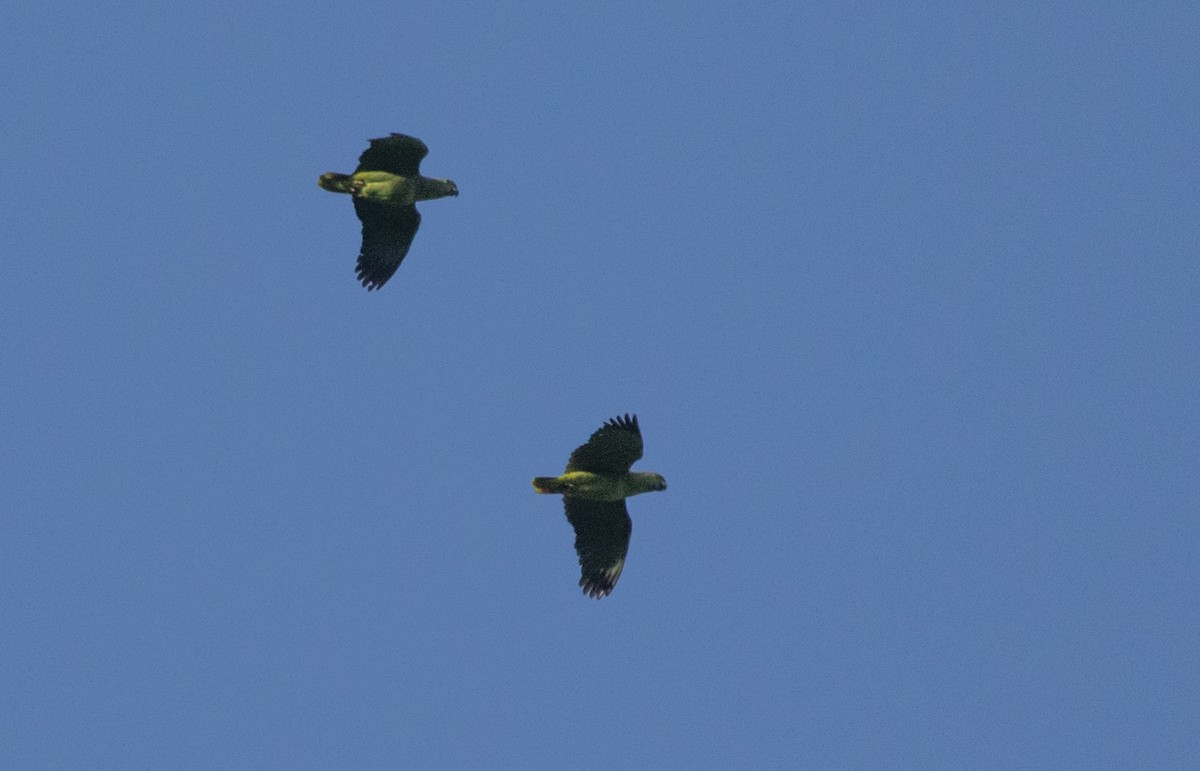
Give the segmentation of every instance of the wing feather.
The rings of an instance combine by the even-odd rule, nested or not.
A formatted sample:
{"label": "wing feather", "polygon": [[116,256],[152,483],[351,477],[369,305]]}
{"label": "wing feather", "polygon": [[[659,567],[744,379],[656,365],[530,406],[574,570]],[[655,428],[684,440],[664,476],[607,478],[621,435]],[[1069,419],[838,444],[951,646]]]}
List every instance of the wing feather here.
{"label": "wing feather", "polygon": [[630,540],[632,524],[624,502],[591,501],[564,496],[564,506],[566,515],[575,532],[575,545],[581,569],[580,586],[585,594],[597,599],[611,593],[622,572]]}
{"label": "wing feather", "polygon": [[419,175],[419,164],[428,152],[428,147],[420,140],[414,137],[393,132],[389,137],[379,138],[370,140],[369,147],[361,155],[356,173],[364,171],[382,171],[409,177]]}
{"label": "wing feather", "polygon": [[578,447],[571,455],[565,471],[585,471],[597,473],[622,474],[628,472],[633,463],[643,456],[643,442],[636,416],[627,415],[607,420],[603,426],[592,434],[587,443]]}
{"label": "wing feather", "polygon": [[366,199],[354,198],[355,211],[362,224],[362,245],[356,268],[356,274],[361,283],[369,290],[381,288],[397,270],[410,247],[420,224],[421,216],[414,205],[397,207]]}

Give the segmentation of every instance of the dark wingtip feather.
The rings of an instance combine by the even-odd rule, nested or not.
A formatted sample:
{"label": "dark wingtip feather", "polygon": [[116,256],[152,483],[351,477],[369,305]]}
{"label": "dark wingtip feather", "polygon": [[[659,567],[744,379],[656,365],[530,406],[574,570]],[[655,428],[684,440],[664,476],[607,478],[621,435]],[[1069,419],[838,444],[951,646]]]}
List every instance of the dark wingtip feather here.
{"label": "dark wingtip feather", "polygon": [[605,422],[606,425],[629,430],[640,431],[636,414],[632,415],[627,413],[623,416],[619,416],[610,419]]}
{"label": "dark wingtip feather", "polygon": [[392,276],[391,272],[386,276],[380,277],[372,274],[368,267],[364,265],[361,259],[359,263],[356,267],[356,277],[359,281],[368,291],[372,291],[380,289],[387,281]]}
{"label": "dark wingtip feather", "polygon": [[599,599],[609,595],[615,586],[615,582],[604,581],[603,577],[589,576],[585,576],[580,579],[579,584],[584,594],[594,599]]}

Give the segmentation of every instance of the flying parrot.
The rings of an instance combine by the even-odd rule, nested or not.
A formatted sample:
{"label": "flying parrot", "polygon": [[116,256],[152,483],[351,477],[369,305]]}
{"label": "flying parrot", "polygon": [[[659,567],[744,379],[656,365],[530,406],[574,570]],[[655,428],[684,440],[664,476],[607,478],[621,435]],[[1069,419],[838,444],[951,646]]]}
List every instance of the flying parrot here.
{"label": "flying parrot", "polygon": [[531,482],[538,493],[549,494],[562,493],[566,517],[575,531],[575,545],[581,568],[580,586],[585,594],[598,599],[611,593],[623,569],[633,524],[626,510],[625,498],[647,492],[666,490],[665,479],[659,473],[630,471],[631,465],[643,456],[643,443],[636,416],[627,415],[607,420],[588,440],[571,454],[564,473],[556,477],[537,477]]}
{"label": "flying parrot", "polygon": [[318,177],[318,185],[327,191],[350,194],[362,226],[362,243],[356,269],[357,278],[369,290],[381,288],[395,272],[408,251],[421,221],[415,202],[459,195],[456,184],[449,179],[428,178],[420,175],[419,164],[428,152],[427,146],[419,139],[394,132],[388,137],[370,140],[368,149],[360,156],[357,169],[350,175],[328,172]]}

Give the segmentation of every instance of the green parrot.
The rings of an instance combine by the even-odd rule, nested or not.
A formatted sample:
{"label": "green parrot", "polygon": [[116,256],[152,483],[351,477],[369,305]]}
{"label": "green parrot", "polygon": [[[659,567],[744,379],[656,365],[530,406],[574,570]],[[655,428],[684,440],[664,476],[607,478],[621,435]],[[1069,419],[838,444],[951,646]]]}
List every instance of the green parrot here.
{"label": "green parrot", "polygon": [[388,137],[370,140],[368,149],[361,154],[356,171],[350,175],[328,172],[319,176],[318,185],[327,191],[351,194],[356,213],[362,224],[362,245],[356,268],[357,279],[369,290],[381,288],[395,272],[409,249],[421,221],[415,202],[459,195],[456,185],[452,180],[422,177],[418,166],[429,149],[420,139],[394,132]]}
{"label": "green parrot", "polygon": [[564,474],[556,477],[537,477],[531,482],[538,493],[549,494],[562,493],[566,515],[575,532],[575,545],[581,568],[580,586],[585,594],[598,599],[611,593],[623,569],[632,527],[624,499],[637,494],[667,489],[665,479],[659,473],[630,471],[631,465],[643,456],[643,443],[636,416],[627,415],[607,420],[588,440],[571,454]]}

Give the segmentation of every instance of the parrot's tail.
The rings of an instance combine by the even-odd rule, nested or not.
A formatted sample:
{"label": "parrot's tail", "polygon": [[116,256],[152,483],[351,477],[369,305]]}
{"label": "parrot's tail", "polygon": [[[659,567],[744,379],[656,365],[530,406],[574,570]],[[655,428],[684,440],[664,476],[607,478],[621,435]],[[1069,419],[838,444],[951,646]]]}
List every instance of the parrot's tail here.
{"label": "parrot's tail", "polygon": [[537,477],[532,480],[533,486],[538,493],[546,494],[559,493],[563,492],[567,489],[567,485],[555,477]]}
{"label": "parrot's tail", "polygon": [[352,176],[330,172],[326,172],[319,177],[318,184],[321,188],[333,192],[352,193]]}

